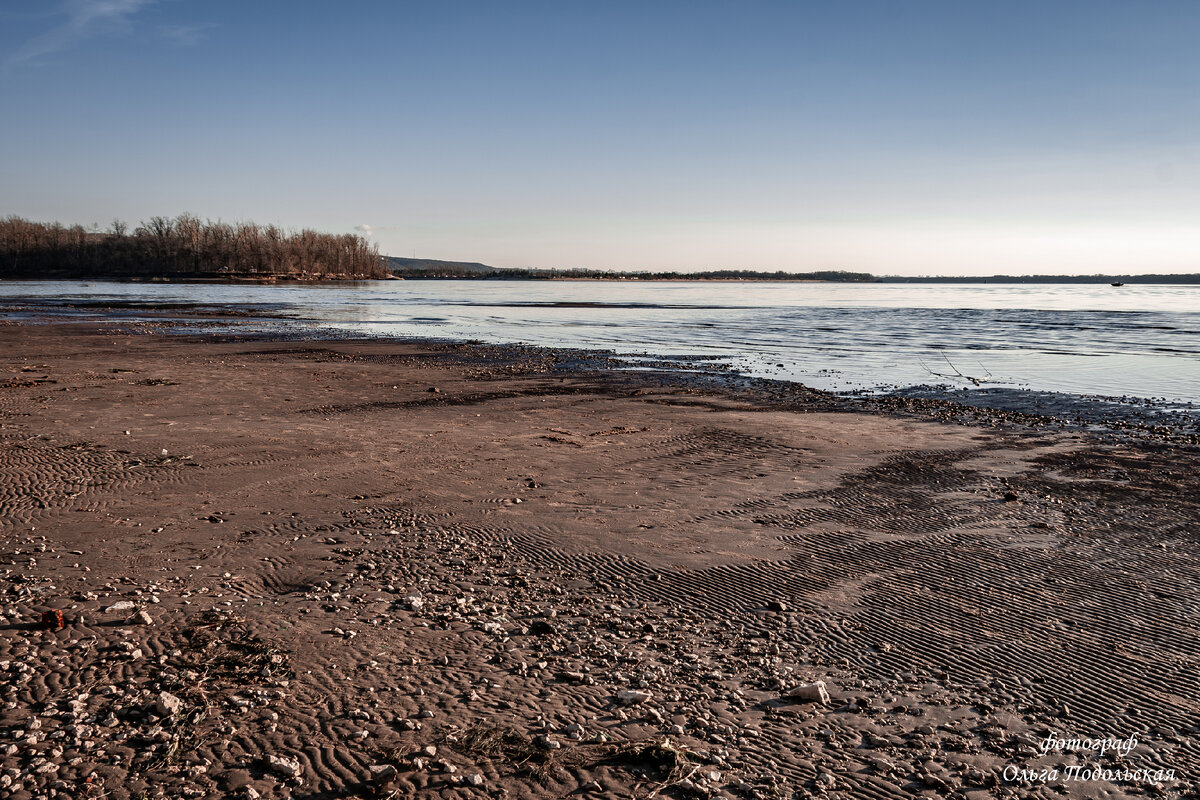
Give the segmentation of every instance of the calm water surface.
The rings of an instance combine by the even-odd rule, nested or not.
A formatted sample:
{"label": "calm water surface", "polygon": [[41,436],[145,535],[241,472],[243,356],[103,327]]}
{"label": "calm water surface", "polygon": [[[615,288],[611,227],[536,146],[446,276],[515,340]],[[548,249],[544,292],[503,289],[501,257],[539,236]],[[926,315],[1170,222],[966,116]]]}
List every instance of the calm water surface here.
{"label": "calm water surface", "polygon": [[369,335],[511,342],[611,350],[624,354],[697,355],[727,363],[748,374],[795,380],[814,387],[839,391],[901,387],[933,383],[1200,401],[1200,286],[849,284],[755,282],[576,282],[416,281],[412,280],[313,286],[251,286],[93,282],[0,282],[0,298],[11,314],[46,305],[76,305],[71,313],[93,313],[85,303],[191,303],[214,307],[235,306],[271,317]]}

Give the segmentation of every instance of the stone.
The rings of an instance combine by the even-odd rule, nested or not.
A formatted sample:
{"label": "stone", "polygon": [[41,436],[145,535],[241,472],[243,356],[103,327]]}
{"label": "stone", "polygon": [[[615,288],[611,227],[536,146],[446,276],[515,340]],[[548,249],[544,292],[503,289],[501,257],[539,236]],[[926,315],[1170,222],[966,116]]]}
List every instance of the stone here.
{"label": "stone", "polygon": [[638,690],[618,690],[617,695],[618,701],[625,705],[635,705],[644,703],[650,700],[653,696],[650,692]]}
{"label": "stone", "polygon": [[141,610],[134,615],[134,621],[143,625],[149,625],[153,624],[153,619],[147,611]]}
{"label": "stone", "polygon": [[368,767],[372,782],[379,783],[385,783],[394,779],[397,775],[397,771],[396,767],[390,764],[377,764]]}
{"label": "stone", "polygon": [[166,691],[161,691],[155,701],[155,707],[156,711],[160,716],[167,717],[173,716],[181,712],[184,705],[182,700],[178,697]]}
{"label": "stone", "polygon": [[801,684],[788,692],[787,696],[793,700],[805,702],[814,702],[824,704],[830,703],[831,699],[826,687],[825,681],[816,681],[809,684]]}
{"label": "stone", "polygon": [[105,610],[106,613],[122,613],[131,612],[136,609],[136,605],[133,601],[123,600],[108,606]]}
{"label": "stone", "polygon": [[302,768],[298,760],[291,758],[282,757],[271,755],[268,758],[268,766],[276,773],[285,777],[292,778],[297,777],[302,773]]}

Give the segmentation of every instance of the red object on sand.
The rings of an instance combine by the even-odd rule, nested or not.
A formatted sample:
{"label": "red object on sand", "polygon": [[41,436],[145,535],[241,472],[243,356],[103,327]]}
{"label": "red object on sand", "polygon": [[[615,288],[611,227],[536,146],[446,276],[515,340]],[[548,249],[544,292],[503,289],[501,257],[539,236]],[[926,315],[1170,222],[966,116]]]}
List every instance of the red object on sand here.
{"label": "red object on sand", "polygon": [[41,618],[42,627],[47,630],[59,630],[65,627],[63,613],[59,610],[50,610],[42,613]]}

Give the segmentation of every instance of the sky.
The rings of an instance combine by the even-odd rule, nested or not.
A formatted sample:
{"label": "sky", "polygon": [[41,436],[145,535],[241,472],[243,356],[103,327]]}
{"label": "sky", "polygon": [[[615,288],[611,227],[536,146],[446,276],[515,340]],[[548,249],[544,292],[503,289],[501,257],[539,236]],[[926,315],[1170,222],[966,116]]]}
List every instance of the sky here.
{"label": "sky", "polygon": [[798,271],[842,269],[885,275],[1200,272],[1200,4],[1192,0],[929,0],[496,2],[380,0],[276,3],[210,0],[6,0],[0,4],[0,215],[100,226],[178,213],[369,235],[387,255],[482,262],[498,266],[652,270],[752,269]]}

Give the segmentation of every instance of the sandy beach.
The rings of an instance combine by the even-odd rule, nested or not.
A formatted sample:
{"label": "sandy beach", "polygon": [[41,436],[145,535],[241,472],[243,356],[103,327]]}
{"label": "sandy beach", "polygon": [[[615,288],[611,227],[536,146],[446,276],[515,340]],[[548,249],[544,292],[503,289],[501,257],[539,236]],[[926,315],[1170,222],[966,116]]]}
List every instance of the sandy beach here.
{"label": "sandy beach", "polygon": [[[1096,439],[1079,430],[955,412],[946,405],[854,408],[820,393],[719,389],[678,374],[609,369],[540,350],[379,341],[290,341],[162,335],[150,324],[65,324],[0,326],[0,687],[0,798],[679,797],[1185,797],[1200,788],[1200,490],[1195,449],[1154,438]],[[1131,740],[1128,752],[1096,744]]]}

